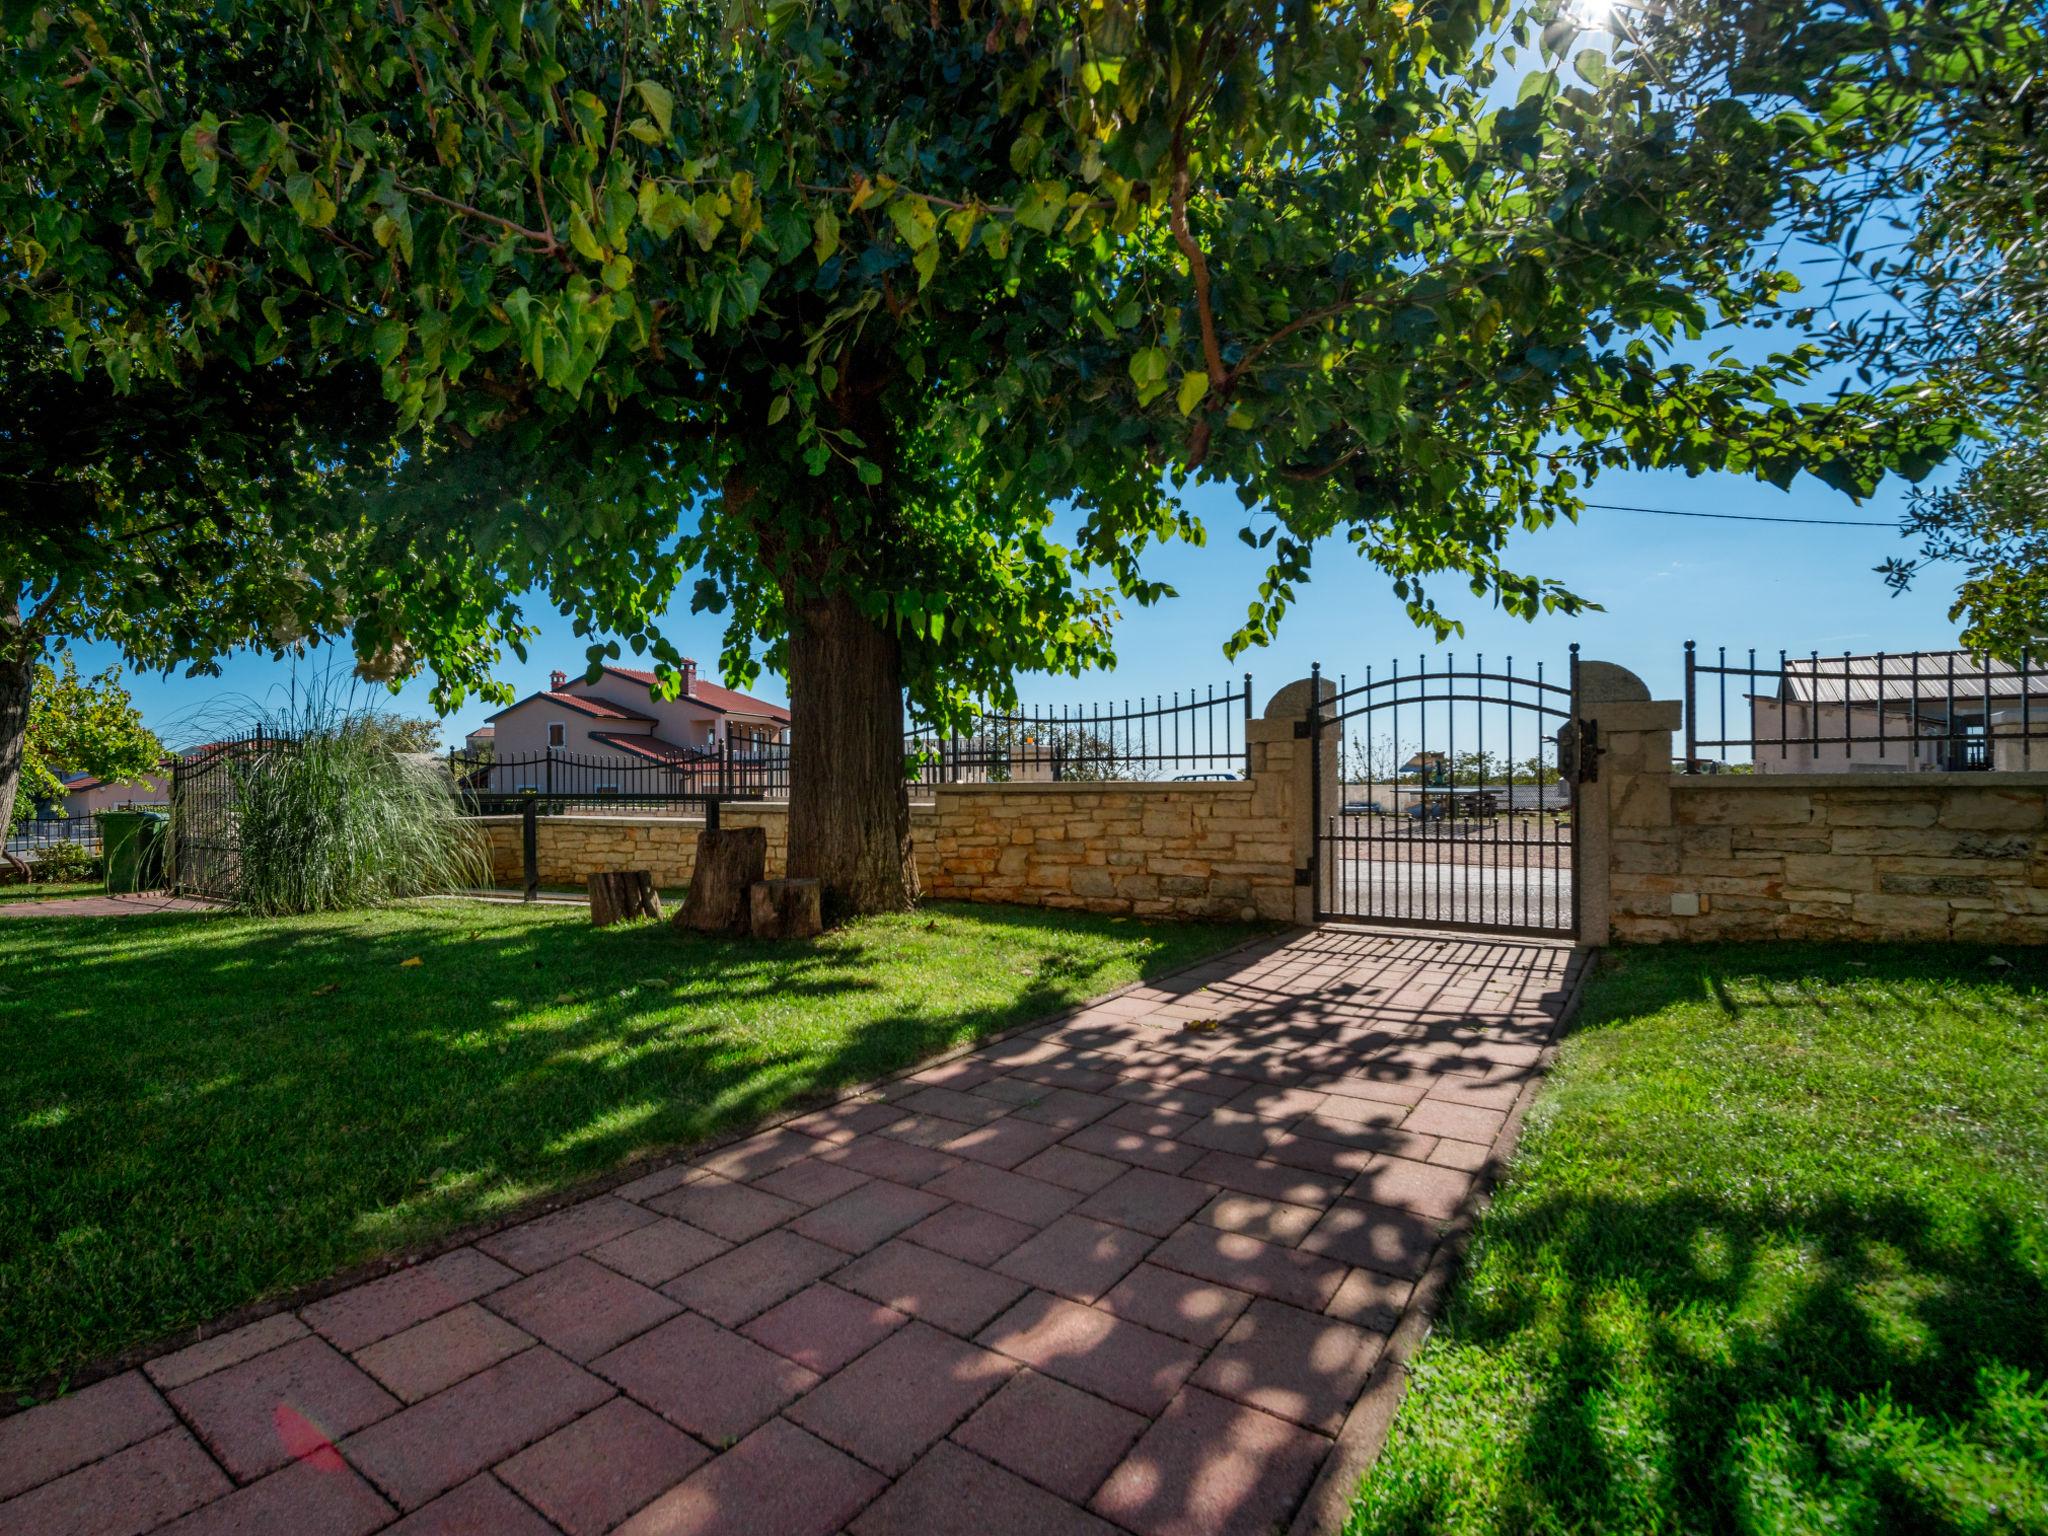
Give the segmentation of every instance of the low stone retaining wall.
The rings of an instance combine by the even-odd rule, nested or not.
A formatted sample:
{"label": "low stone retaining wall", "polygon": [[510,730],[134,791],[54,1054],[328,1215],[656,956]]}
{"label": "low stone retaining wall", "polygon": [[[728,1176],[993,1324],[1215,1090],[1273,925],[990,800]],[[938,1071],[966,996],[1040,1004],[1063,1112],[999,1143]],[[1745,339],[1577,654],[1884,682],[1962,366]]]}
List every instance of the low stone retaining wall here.
{"label": "low stone retaining wall", "polygon": [[[1295,875],[1307,866],[1316,817],[1311,814],[1311,745],[1295,736],[1295,723],[1306,714],[1308,683],[1280,690],[1261,719],[1246,722],[1249,777],[1239,781],[1025,783],[942,786],[912,809],[912,832],[921,888],[936,899],[1009,903],[1147,917],[1308,920],[1310,891]],[[660,886],[686,884],[692,873],[701,817],[571,814],[536,821],[538,877],[542,883],[581,885],[591,873],[645,868]],[[765,827],[770,878],[786,873],[787,805],[737,803],[721,807],[721,825]],[[516,815],[477,819],[489,840],[495,879],[508,887],[523,884],[522,822]],[[1323,741],[1325,814],[1334,810],[1337,779],[1333,734]]]}
{"label": "low stone retaining wall", "polygon": [[[686,885],[693,873],[697,838],[705,823],[700,816],[641,816],[571,814],[536,818],[538,877],[543,884],[581,886],[592,873],[646,869],[659,887]],[[767,872],[770,879],[782,876],[787,852],[787,807],[781,804],[722,806],[721,825],[730,827],[761,826],[767,831]],[[522,817],[494,816],[475,819],[488,838],[494,877],[499,885],[516,887],[523,884]]]}
{"label": "low stone retaining wall", "polygon": [[1627,939],[1861,938],[2048,943],[2048,774],[1925,775],[1811,775],[1728,779],[1672,777],[1670,838],[1618,841],[1612,882],[1616,937]]}
{"label": "low stone retaining wall", "polygon": [[1689,775],[1672,773],[1673,730],[1681,723],[1678,703],[1650,700],[1640,681],[1619,668],[1582,663],[1580,713],[1598,721],[1600,750],[1597,781],[1579,788],[1582,938],[1589,942],[1811,939],[1860,941],[1931,940],[2048,944],[2048,772]]}
{"label": "low stone retaining wall", "polygon": [[[933,899],[1009,903],[1118,914],[1235,920],[1294,917],[1293,852],[1288,832],[1253,782],[1225,783],[958,786],[936,790],[934,803],[912,806],[912,831],[921,887]],[[593,873],[646,868],[660,886],[686,885],[693,871],[701,817],[565,815],[537,819],[538,878],[546,885],[580,885]],[[722,807],[722,826],[763,826],[768,833],[768,877],[785,872],[788,808],[777,805]],[[516,887],[524,881],[520,817],[478,818],[488,838],[496,882]]]}
{"label": "low stone retaining wall", "polygon": [[1268,772],[1245,782],[961,786],[938,789],[929,821],[916,829],[920,845],[931,848],[919,869],[926,893],[938,899],[1007,902],[1130,915],[1220,919],[1293,918],[1295,910],[1294,847],[1283,815],[1285,797]]}

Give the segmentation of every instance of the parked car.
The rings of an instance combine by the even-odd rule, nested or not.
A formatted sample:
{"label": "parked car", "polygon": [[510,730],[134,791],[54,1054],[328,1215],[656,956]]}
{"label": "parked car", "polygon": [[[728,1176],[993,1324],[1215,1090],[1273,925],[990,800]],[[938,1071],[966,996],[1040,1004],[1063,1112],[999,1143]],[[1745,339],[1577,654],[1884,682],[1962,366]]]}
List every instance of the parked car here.
{"label": "parked car", "polygon": [[1236,772],[1221,771],[1217,772],[1206,772],[1186,773],[1175,776],[1175,782],[1237,782],[1241,776]]}
{"label": "parked car", "polygon": [[1385,808],[1376,800],[1347,801],[1342,807],[1342,815],[1386,815]]}

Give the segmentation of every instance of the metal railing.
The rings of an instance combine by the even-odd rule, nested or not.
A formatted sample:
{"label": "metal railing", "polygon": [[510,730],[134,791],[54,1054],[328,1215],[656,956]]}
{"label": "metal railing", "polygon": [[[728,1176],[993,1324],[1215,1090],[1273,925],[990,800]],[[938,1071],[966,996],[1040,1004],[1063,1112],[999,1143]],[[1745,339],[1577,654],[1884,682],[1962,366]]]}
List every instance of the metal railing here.
{"label": "metal railing", "polygon": [[696,811],[722,800],[786,799],[789,779],[788,747],[775,745],[754,749],[726,745],[723,749],[662,760],[637,760],[630,756],[547,752],[507,757],[456,750],[448,755],[448,769],[466,808],[471,814],[518,813],[527,803],[537,803],[542,814],[587,813],[611,809]]}
{"label": "metal railing", "polygon": [[[102,850],[102,839],[97,817],[88,814],[61,818],[39,818],[20,823],[5,834],[4,850],[34,867],[54,850],[76,848],[89,858],[98,858]],[[68,855],[56,854],[60,859]]]}
{"label": "metal railing", "polygon": [[983,714],[969,730],[948,734],[916,729],[905,734],[912,781],[922,785],[986,783],[1081,782],[1240,778],[1249,774],[1248,730],[1252,709],[1252,678],[1247,672],[1240,682],[1216,685],[1090,705],[1049,707]]}
{"label": "metal railing", "polygon": [[1968,772],[2048,768],[2048,674],[2024,651],[2016,664],[1955,651],[1793,656],[1782,650],[1760,662],[1753,647],[1731,662],[1724,646],[1707,658],[1688,640],[1684,657],[1684,744],[1680,772]]}

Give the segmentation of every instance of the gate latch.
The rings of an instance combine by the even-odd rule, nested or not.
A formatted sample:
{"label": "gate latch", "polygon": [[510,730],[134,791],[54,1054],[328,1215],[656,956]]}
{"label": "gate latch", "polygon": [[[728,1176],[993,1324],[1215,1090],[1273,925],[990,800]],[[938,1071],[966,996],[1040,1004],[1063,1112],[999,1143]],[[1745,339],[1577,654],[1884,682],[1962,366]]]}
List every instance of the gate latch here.
{"label": "gate latch", "polygon": [[1597,763],[1602,751],[1598,743],[1597,721],[1575,717],[1561,727],[1557,733],[1558,765],[1561,777],[1568,783],[1596,783],[1598,774]]}

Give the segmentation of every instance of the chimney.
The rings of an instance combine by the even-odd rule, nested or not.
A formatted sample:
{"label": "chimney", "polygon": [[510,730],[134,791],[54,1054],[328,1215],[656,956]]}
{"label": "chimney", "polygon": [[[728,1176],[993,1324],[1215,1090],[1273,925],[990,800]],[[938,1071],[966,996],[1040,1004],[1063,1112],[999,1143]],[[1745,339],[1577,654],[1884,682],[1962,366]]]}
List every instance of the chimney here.
{"label": "chimney", "polygon": [[557,691],[563,689],[567,681],[567,674],[559,669],[550,673],[550,689]]}
{"label": "chimney", "polygon": [[682,665],[683,686],[682,690],[684,697],[694,697],[697,683],[697,664],[693,659],[683,658]]}

